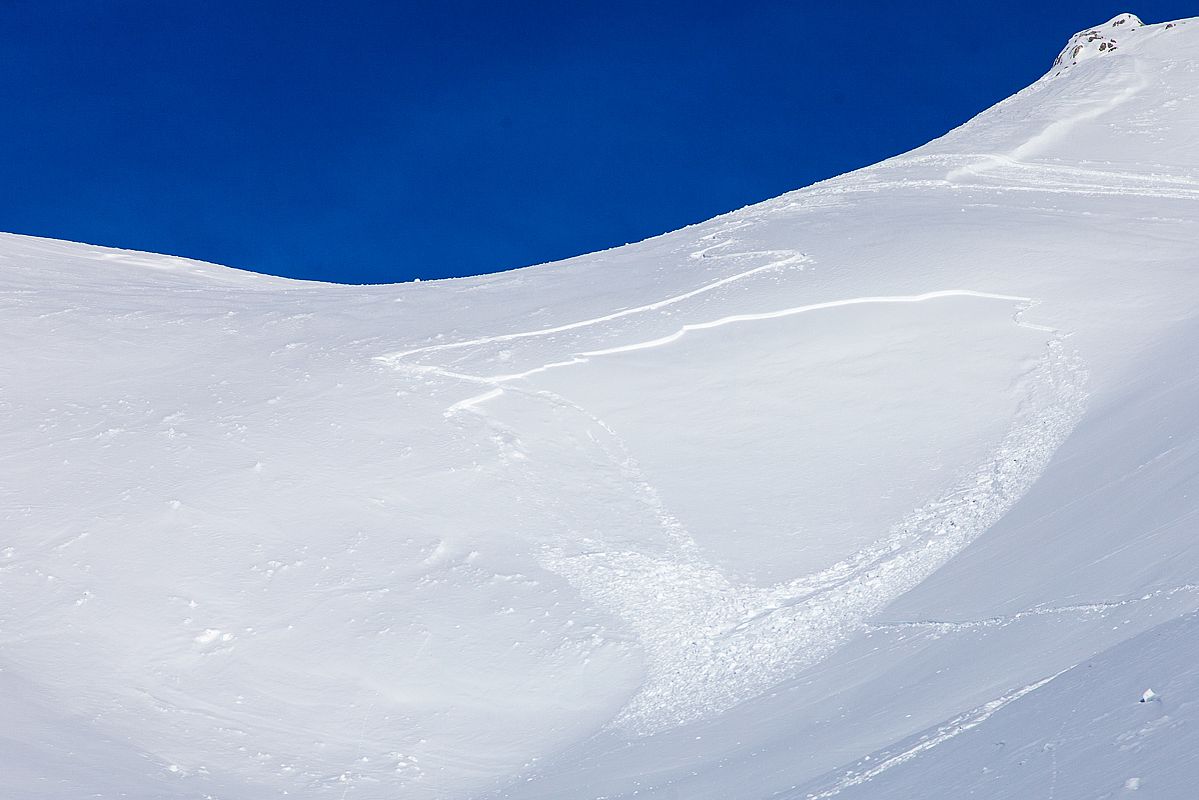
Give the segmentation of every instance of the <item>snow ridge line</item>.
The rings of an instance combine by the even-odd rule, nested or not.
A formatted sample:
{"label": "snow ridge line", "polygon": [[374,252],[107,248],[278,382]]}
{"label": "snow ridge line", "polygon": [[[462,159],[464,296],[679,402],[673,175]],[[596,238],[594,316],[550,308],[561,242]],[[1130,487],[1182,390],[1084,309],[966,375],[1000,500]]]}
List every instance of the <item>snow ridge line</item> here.
{"label": "snow ridge line", "polygon": [[[826,800],[839,794],[846,789],[868,782],[884,772],[909,761],[959,735],[979,726],[1003,708],[1042,687],[1071,670],[1073,665],[1050,676],[1024,686],[962,714],[941,725],[933,735],[922,737],[917,743],[862,772],[847,771],[846,775],[826,790],[803,795],[804,800]],[[786,798],[798,798],[800,795],[782,795]]]}
{"label": "snow ridge line", "polygon": [[939,621],[935,620],[882,623],[869,626],[871,632],[919,629],[927,629],[942,632],[953,632],[1005,626],[1024,619],[1039,616],[1052,616],[1076,613],[1082,614],[1103,612],[1160,598],[1168,598],[1180,593],[1199,592],[1199,584],[1183,584],[1178,586],[1156,590],[1138,597],[1119,600],[1060,606],[1043,607],[1023,610],[1009,615],[999,615],[978,620],[952,621]]}

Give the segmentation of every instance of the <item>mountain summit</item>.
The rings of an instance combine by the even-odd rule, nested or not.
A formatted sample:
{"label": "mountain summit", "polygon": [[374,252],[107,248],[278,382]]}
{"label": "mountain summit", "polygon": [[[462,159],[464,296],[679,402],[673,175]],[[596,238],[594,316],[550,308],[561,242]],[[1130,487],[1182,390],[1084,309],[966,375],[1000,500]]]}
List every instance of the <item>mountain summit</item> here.
{"label": "mountain summit", "polygon": [[[1119,49],[1119,41],[1128,35],[1144,27],[1144,23],[1133,14],[1125,13],[1116,16],[1104,24],[1075,34],[1054,61],[1054,70],[1065,69],[1095,56],[1113,53]],[[1176,23],[1167,23],[1165,27],[1175,27]]]}
{"label": "mountain summit", "polygon": [[1072,39],[1056,72],[912,153],[662,236],[606,252],[496,275],[389,286],[338,286],[265,277],[196,261],[11,235],[0,235],[0,699],[0,795],[19,798],[446,799],[652,798],[954,798],[1190,796],[1199,777],[1199,537],[1199,306],[1199,71],[1199,25],[1149,25],[1126,14]]}

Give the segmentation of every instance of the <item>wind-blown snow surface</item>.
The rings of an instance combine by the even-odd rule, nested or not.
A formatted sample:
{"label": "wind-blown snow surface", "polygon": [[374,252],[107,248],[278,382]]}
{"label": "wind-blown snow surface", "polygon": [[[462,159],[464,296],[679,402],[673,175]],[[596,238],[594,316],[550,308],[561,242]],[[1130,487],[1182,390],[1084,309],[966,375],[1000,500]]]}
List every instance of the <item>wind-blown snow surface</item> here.
{"label": "wind-blown snow surface", "polygon": [[1185,796],[1197,781],[1199,616],[1199,23],[1142,26],[1127,16],[1078,41],[1096,48],[943,138],[904,156],[654,240],[553,265],[458,281],[352,288],[274,279],[191,261],[9,235],[0,239],[0,709],[0,794],[11,797],[252,798],[820,798]]}

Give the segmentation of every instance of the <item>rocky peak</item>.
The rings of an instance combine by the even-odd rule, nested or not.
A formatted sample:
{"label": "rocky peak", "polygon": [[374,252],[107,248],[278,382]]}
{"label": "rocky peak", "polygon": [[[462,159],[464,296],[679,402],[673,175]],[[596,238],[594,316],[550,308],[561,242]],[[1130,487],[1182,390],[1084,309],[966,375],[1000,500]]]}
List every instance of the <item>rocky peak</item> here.
{"label": "rocky peak", "polygon": [[1145,26],[1138,17],[1128,12],[1117,16],[1102,25],[1082,31],[1071,37],[1066,46],[1057,57],[1054,63],[1054,70],[1059,72],[1092,57],[1109,54],[1119,49],[1119,43],[1127,33]]}

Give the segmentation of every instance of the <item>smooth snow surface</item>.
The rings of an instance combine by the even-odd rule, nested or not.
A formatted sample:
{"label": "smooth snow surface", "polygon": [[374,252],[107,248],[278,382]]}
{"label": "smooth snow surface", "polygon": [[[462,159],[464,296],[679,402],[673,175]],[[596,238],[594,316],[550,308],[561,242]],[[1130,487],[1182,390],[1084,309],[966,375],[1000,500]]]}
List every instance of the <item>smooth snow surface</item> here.
{"label": "smooth snow surface", "polygon": [[1199,171],[1199,22],[1147,25],[1124,15],[1075,38],[1046,78],[927,146],[885,162],[653,240],[564,262],[472,279],[365,288],[293,282],[181,259],[8,235],[0,236],[0,703],[0,796],[26,798],[737,798],[1186,797],[1199,773]]}

